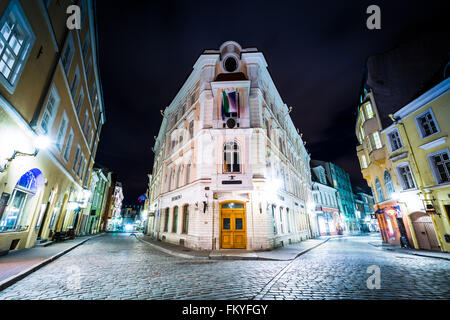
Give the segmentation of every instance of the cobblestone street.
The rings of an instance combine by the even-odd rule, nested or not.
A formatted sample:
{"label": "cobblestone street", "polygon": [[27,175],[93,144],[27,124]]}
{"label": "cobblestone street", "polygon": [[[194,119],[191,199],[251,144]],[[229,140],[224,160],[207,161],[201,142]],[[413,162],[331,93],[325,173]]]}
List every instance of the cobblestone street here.
{"label": "cobblestone street", "polygon": [[[0,300],[19,299],[270,299],[450,299],[450,261],[439,259],[415,256],[380,249],[368,243],[375,238],[363,236],[334,238],[292,261],[225,261],[185,259],[173,257],[159,251],[127,234],[110,234],[91,240],[4,290],[0,292]],[[381,289],[367,289],[366,282],[371,273],[367,273],[367,268],[373,265],[379,266],[381,274]]]}

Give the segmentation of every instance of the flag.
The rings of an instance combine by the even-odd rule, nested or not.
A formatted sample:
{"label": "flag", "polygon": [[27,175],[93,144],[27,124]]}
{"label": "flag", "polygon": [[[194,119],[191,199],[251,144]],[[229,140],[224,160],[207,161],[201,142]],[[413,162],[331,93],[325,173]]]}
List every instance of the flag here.
{"label": "flag", "polygon": [[142,194],[144,195],[139,196],[138,199],[140,203],[148,199],[146,195]]}
{"label": "flag", "polygon": [[222,110],[222,119],[225,120],[225,117],[226,113],[229,113],[229,105],[228,96],[226,92],[224,91],[222,91]]}

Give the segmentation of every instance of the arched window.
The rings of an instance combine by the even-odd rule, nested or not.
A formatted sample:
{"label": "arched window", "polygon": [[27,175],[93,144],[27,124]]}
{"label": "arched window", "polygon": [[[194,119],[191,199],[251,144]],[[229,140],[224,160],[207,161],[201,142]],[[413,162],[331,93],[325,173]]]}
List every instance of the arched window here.
{"label": "arched window", "polygon": [[235,142],[229,142],[225,144],[224,149],[224,162],[223,166],[224,168],[224,172],[231,173],[236,173],[241,171],[240,158],[240,153],[238,144]]}
{"label": "arched window", "polygon": [[383,191],[381,185],[381,184],[378,178],[376,178],[375,182],[375,186],[377,194],[377,195],[379,202],[383,202],[385,200],[384,198]]}
{"label": "arched window", "polygon": [[173,212],[172,227],[172,231],[173,233],[177,233],[178,217],[178,207],[176,207],[178,206],[174,207]]}
{"label": "arched window", "polygon": [[166,232],[168,231],[169,214],[169,208],[166,208],[165,210],[164,223],[164,227],[163,231]]}
{"label": "arched window", "polygon": [[387,195],[388,198],[391,199],[392,195],[395,191],[393,183],[391,177],[390,173],[386,170],[384,173],[384,180],[385,188]]}
{"label": "arched window", "polygon": [[182,233],[186,234],[188,233],[189,219],[189,205],[185,205],[183,208],[183,224]]}

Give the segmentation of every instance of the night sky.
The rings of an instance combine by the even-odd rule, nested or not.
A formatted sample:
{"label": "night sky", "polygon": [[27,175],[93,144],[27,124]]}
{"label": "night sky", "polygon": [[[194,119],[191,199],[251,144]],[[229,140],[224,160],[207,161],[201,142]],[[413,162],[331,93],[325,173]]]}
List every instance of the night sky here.
{"label": "night sky", "polygon": [[[284,102],[293,108],[291,116],[295,125],[302,133],[312,158],[334,162],[349,172],[354,185],[368,188],[361,174],[355,148],[357,143],[354,131],[355,115],[366,57],[394,48],[400,42],[412,38],[421,32],[449,28],[448,13],[450,8],[446,1],[328,1],[289,2],[277,1],[207,1],[116,1],[97,0],[97,9],[99,36],[100,66],[107,120],[102,132],[96,162],[116,172],[123,185],[126,204],[135,204],[139,195],[145,193],[148,180],[146,174],[151,172],[153,165],[153,154],[151,150],[162,120],[159,110],[168,106],[192,70],[193,65],[204,49],[215,49],[228,40],[237,41],[243,47],[257,47],[264,55],[274,82]],[[366,7],[376,3],[381,9],[381,30],[367,30],[366,25]]]}

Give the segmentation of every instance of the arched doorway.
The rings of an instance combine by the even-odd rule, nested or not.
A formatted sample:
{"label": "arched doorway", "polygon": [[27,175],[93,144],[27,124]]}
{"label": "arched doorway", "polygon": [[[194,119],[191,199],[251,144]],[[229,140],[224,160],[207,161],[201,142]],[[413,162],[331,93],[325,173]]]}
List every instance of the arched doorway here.
{"label": "arched doorway", "polygon": [[24,231],[28,228],[31,221],[29,219],[29,214],[34,211],[30,206],[31,198],[33,198],[44,185],[44,178],[42,172],[38,169],[35,168],[30,170],[21,176],[19,180],[16,184],[4,212],[0,214],[0,232],[5,231]]}
{"label": "arched doorway", "polygon": [[410,215],[415,235],[420,249],[438,251],[440,251],[440,249],[436,234],[434,228],[432,220],[430,216],[423,212],[415,212]]}
{"label": "arched doorway", "polygon": [[246,220],[246,216],[245,203],[237,201],[227,201],[220,204],[220,248],[236,248],[245,249],[247,244]]}

